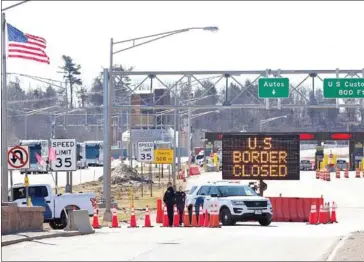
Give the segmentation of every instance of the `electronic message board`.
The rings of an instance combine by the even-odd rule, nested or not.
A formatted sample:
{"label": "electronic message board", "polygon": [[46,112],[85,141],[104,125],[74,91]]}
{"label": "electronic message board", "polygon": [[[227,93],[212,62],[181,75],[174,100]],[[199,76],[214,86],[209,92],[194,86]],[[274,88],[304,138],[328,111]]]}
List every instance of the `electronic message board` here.
{"label": "electronic message board", "polygon": [[298,135],[282,134],[253,134],[255,133],[232,134],[224,133],[222,140],[222,179],[247,180],[300,180],[300,174],[299,165],[300,161],[300,147]]}

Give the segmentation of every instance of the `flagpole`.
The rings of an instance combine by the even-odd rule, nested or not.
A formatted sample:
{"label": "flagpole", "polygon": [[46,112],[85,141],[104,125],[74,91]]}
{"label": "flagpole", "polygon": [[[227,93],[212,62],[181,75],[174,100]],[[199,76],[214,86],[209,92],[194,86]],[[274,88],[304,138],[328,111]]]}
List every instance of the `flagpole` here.
{"label": "flagpole", "polygon": [[2,41],[1,45],[2,49],[2,81],[1,104],[2,121],[1,130],[1,162],[2,184],[1,192],[2,202],[8,202],[8,162],[7,164],[8,159],[7,154],[7,131],[8,127],[7,118],[7,89],[6,82],[7,84],[6,63],[6,22],[5,13],[2,13]]}

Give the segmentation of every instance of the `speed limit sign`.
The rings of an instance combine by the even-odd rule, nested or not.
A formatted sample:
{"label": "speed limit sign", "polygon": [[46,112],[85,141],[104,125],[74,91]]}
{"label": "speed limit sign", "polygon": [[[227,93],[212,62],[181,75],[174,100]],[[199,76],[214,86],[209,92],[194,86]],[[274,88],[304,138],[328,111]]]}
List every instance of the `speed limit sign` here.
{"label": "speed limit sign", "polygon": [[153,162],[154,160],[154,142],[138,142],[138,161],[141,162]]}
{"label": "speed limit sign", "polygon": [[54,149],[54,154],[51,158],[51,167],[53,171],[73,171],[77,170],[77,157],[76,159],[77,149],[76,140],[74,139],[51,139],[51,146],[53,151]]}

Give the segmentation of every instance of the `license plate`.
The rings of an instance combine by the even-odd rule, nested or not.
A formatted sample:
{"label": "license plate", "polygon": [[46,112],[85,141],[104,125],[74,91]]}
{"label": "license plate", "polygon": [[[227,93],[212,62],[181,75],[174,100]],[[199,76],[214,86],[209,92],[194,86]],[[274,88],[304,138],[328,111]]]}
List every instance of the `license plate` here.
{"label": "license plate", "polygon": [[255,210],[255,214],[259,215],[262,214],[262,210]]}

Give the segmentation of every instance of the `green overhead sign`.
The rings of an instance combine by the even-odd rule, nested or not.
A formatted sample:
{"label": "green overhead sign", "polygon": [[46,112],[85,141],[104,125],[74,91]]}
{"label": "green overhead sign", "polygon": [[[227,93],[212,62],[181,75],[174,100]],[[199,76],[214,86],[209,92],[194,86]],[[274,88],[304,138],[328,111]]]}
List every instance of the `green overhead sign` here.
{"label": "green overhead sign", "polygon": [[289,79],[287,78],[260,78],[258,82],[258,92],[259,98],[288,98],[289,96]]}

